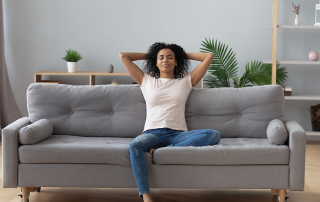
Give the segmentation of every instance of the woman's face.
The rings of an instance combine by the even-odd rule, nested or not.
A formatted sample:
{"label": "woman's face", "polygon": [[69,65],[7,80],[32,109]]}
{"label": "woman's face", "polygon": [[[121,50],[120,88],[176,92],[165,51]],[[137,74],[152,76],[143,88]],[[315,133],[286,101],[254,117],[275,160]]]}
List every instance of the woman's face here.
{"label": "woman's face", "polygon": [[172,73],[173,74],[175,66],[177,66],[177,62],[176,61],[174,52],[170,49],[161,49],[158,53],[157,57],[157,61],[156,65],[159,69],[160,72],[170,73],[171,71]]}

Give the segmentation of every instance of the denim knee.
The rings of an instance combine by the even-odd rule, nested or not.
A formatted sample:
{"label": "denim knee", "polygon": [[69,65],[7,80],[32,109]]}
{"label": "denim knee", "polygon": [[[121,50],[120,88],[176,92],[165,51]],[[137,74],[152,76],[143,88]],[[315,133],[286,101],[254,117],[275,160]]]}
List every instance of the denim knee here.
{"label": "denim knee", "polygon": [[210,140],[211,145],[214,145],[219,143],[221,138],[220,132],[215,130],[209,129],[210,133],[210,137],[211,135],[210,139],[211,141]]}
{"label": "denim knee", "polygon": [[132,152],[135,151],[135,150],[140,148],[143,149],[143,148],[139,142],[138,141],[137,142],[135,138],[130,144],[129,149],[130,153],[132,150]]}

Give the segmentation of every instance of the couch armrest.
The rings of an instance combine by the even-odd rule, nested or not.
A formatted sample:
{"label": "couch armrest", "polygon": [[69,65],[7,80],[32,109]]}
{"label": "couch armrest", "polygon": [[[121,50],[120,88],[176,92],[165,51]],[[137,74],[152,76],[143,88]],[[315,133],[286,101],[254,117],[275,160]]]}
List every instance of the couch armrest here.
{"label": "couch armrest", "polygon": [[20,128],[21,128],[30,124],[29,119],[29,117],[22,117],[4,128],[2,131],[2,170],[3,168],[2,175],[2,181],[3,188],[17,188],[18,186],[18,160],[19,132]]}
{"label": "couch armrest", "polygon": [[289,190],[292,191],[304,191],[305,173],[305,165],[306,143],[306,133],[304,130],[296,121],[292,120],[286,120],[285,123],[286,128],[289,134],[289,142],[290,156],[289,165],[290,169],[289,180]]}

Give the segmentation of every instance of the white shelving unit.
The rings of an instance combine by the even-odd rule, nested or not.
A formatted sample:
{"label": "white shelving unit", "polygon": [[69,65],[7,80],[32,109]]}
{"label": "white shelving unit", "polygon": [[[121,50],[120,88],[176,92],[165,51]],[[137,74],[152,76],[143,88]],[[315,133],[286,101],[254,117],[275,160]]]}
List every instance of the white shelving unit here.
{"label": "white shelving unit", "polygon": [[[320,29],[320,26],[308,25],[277,25],[277,28],[287,28],[302,29]],[[273,28],[273,25],[267,24],[268,25],[263,25],[264,28]]]}
{"label": "white shelving unit", "polygon": [[[263,63],[271,63],[273,64],[272,69],[272,84],[276,84],[276,64],[286,64],[307,65],[318,65],[320,68],[320,61],[283,61],[281,60],[277,61],[276,58],[276,47],[277,31],[275,31],[279,28],[300,29],[319,29],[320,31],[320,26],[308,25],[277,25],[277,3],[274,3],[273,12],[273,23],[275,23],[271,25],[267,24],[262,26],[265,28],[272,28],[273,30],[272,35],[273,33],[272,44],[272,60],[263,60]],[[285,100],[320,100],[320,95],[293,95],[291,96],[285,96]],[[312,129],[306,128],[303,129],[306,131],[307,140],[320,140],[320,131],[312,131]],[[319,72],[320,74],[320,69]]]}

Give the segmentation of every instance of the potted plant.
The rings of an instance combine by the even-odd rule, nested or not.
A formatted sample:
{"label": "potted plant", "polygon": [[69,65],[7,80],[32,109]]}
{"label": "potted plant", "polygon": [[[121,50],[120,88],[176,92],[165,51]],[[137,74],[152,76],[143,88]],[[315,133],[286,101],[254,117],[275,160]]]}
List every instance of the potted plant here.
{"label": "potted plant", "polygon": [[[243,76],[240,79],[237,75],[238,67],[237,68],[238,63],[236,59],[236,54],[232,50],[232,48],[228,50],[228,46],[220,42],[218,45],[217,41],[204,39],[207,40],[201,44],[204,48],[200,48],[201,52],[210,52],[214,53],[214,59],[211,64],[208,70],[210,74],[204,77],[204,81],[206,82],[206,87],[211,88],[230,87],[231,82],[230,80],[232,79],[235,88],[239,88],[244,87],[255,85],[271,85],[272,64],[265,64],[261,62],[255,61],[251,61],[251,68],[249,62],[246,66],[246,70]],[[287,74],[285,67],[281,67],[276,69],[276,76],[277,74],[276,83],[279,85],[286,80]],[[277,63],[277,68],[279,65]]]}
{"label": "potted plant", "polygon": [[82,59],[83,58],[80,53],[79,54],[76,50],[68,49],[70,50],[66,50],[66,52],[65,57],[61,58],[66,61],[67,61],[68,72],[76,72],[77,70],[77,65],[78,61]]}

